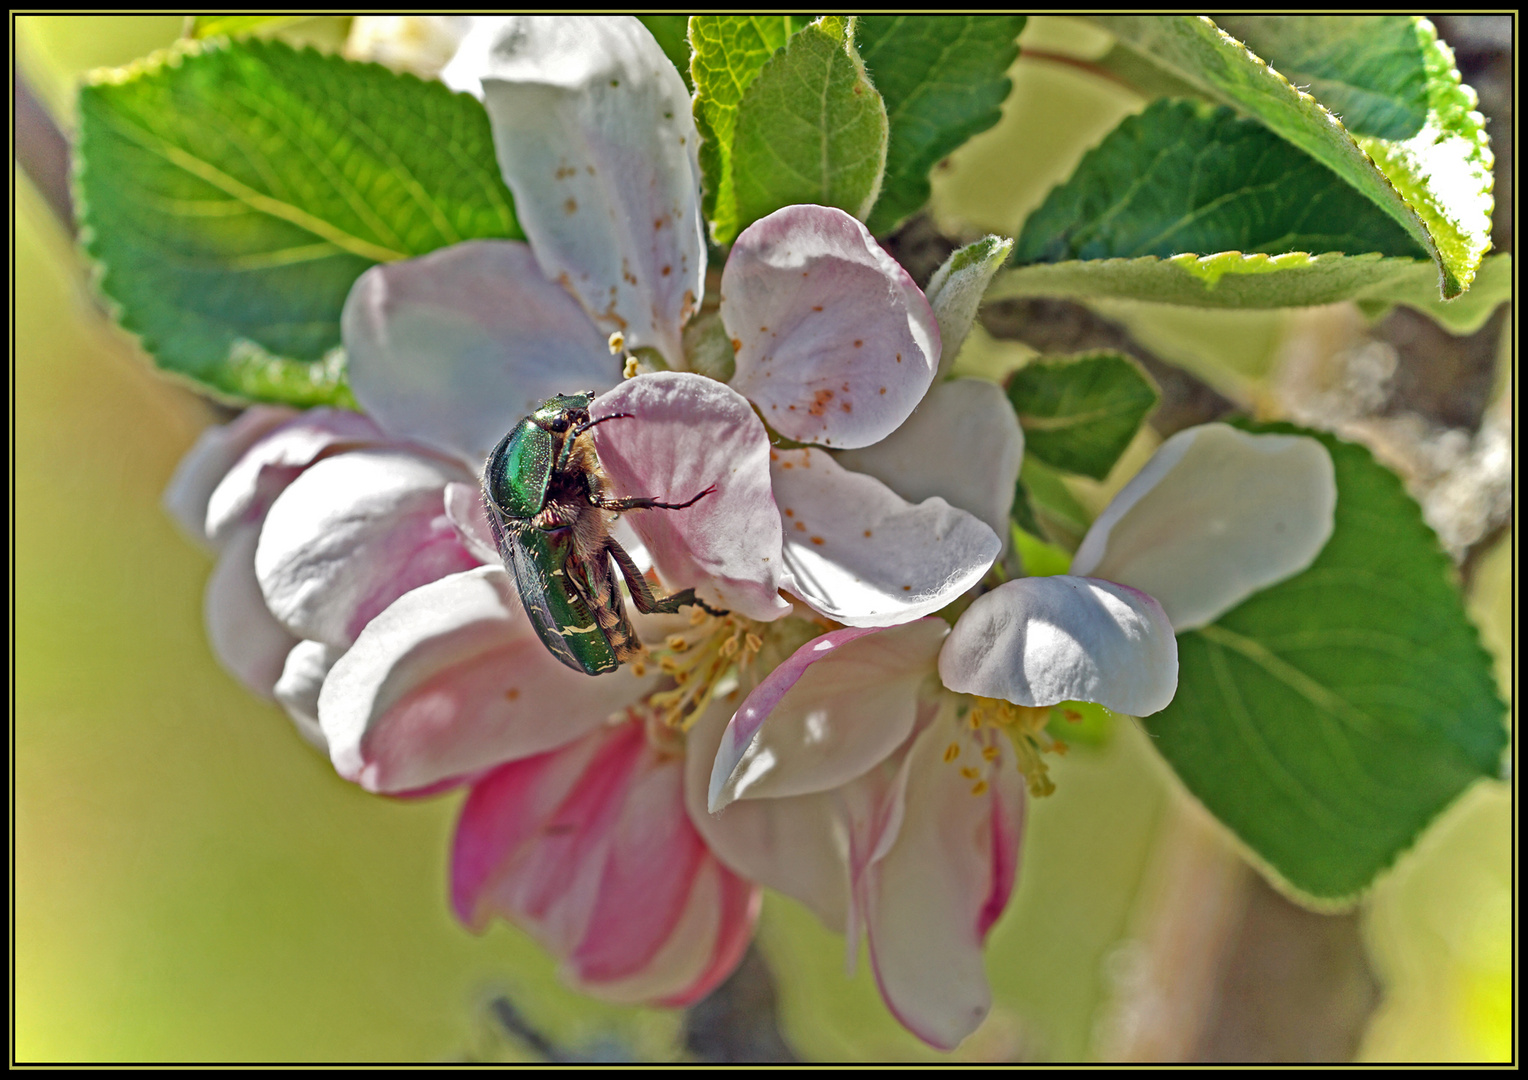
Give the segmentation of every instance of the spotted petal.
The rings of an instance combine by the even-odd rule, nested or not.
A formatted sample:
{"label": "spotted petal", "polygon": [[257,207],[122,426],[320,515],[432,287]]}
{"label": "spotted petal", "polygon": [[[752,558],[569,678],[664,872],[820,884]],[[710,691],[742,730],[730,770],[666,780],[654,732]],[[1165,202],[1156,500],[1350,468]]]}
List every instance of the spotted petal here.
{"label": "spotted petal", "polygon": [[625,412],[631,419],[613,419],[594,428],[599,457],[619,497],[651,497],[677,505],[709,489],[713,491],[683,510],[646,509],[628,512],[623,519],[639,534],[667,585],[675,589],[692,588],[706,602],[765,622],[788,614],[791,605],[778,595],[784,571],[779,514],[771,492],[768,435],[745,399],[724,384],[690,373],[664,372],[633,378],[597,400],[591,412],[597,418]]}
{"label": "spotted petal", "polygon": [[1024,438],[1017,417],[1001,388],[985,380],[963,378],[936,383],[906,422],[888,437],[870,447],[838,453],[838,461],[850,469],[876,477],[903,498],[915,503],[936,495],[985,522],[1000,539],[1008,536],[1008,520],[1023,456]]}
{"label": "spotted petal", "polygon": [[987,525],[936,496],[911,505],[874,477],[844,469],[825,450],[775,450],[772,465],[776,500],[784,519],[784,558],[790,576],[784,587],[824,615],[851,626],[884,626],[910,621],[939,610],[981,579],[1001,551],[1001,542]]}
{"label": "spotted petal", "polygon": [[1337,493],[1331,456],[1317,440],[1306,436],[1246,433],[1221,423],[1187,429],[1170,438],[1095,520],[1073,560],[1072,573],[1104,578],[1145,590],[1159,601],[1177,632],[1207,624],[1255,592],[1309,567],[1331,535]]}
{"label": "spotted petal", "polygon": [[680,330],[702,296],[706,257],[699,205],[698,137],[685,84],[652,36],[633,16],[516,16],[479,20],[441,77],[459,90],[480,87],[490,117],[500,168],[515,197],[517,215],[548,278],[562,283],[581,303],[605,336],[620,329],[629,347],[655,347],[674,365],[682,360]]}
{"label": "spotted petal", "polygon": [[303,473],[274,502],[264,523],[254,568],[271,611],[298,636],[342,646],[350,644],[367,622],[409,589],[479,564],[464,546],[444,510],[444,489],[449,482],[465,480],[465,471],[424,456],[398,450],[359,450],[325,459]]}
{"label": "spotted petal", "polygon": [[373,267],[356,281],[344,306],[342,324],[350,383],[357,400],[391,436],[412,439],[479,463],[506,432],[550,395],[613,387],[620,377],[621,362],[610,355],[606,340],[565,290],[544,278],[526,244],[508,241],[472,241],[445,248],[419,258]]}
{"label": "spotted petal", "polygon": [[803,645],[752,691],[727,726],[716,757],[708,788],[708,809],[714,812],[739,798],[763,799],[829,790],[860,775],[885,758],[910,735],[917,715],[919,686],[934,673],[939,647],[948,632],[947,624],[935,617],[885,629],[845,629],[827,633]]}
{"label": "spotted petal", "polygon": [[838,448],[864,447],[885,438],[910,415],[930,387],[939,357],[939,329],[927,301],[903,268],[880,248],[862,224],[843,210],[813,205],[788,206],[754,223],[739,236],[723,271],[721,313],[736,352],[736,372],[730,384],[758,405],[768,425],[791,439]]}
{"label": "spotted petal", "polygon": [[550,655],[528,621],[506,573],[501,568],[485,567],[446,577],[405,594],[367,625],[351,648],[334,664],[318,697],[318,715],[339,774],[373,791],[393,792],[417,789],[512,759],[540,753],[581,736],[639,697],[644,686],[627,668],[596,679],[570,670]]}
{"label": "spotted petal", "polygon": [[976,599],[958,620],[940,654],[939,673],[946,687],[957,692],[1004,699],[1024,706],[1047,706],[1070,700],[1095,702],[1122,713],[1141,717],[1163,709],[1175,694],[1178,666],[1176,638],[1161,608],[1150,595],[1110,581],[1068,576],[1015,579]]}

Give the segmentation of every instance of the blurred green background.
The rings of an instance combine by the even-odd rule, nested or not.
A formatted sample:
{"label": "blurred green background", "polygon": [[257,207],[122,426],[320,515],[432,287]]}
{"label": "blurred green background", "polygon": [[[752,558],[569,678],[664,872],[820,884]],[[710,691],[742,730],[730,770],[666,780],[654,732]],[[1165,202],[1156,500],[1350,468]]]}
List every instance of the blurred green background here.
{"label": "blurred green background", "polygon": [[[201,593],[211,562],[173,530],[158,501],[175,463],[213,415],[194,395],[162,378],[100,313],[71,240],[18,170],[15,175],[13,351],[15,476],[14,1053],[18,1061],[438,1060],[525,1057],[488,1022],[486,1001],[506,992],[530,1020],[570,1047],[606,1043],[642,1060],[678,1056],[678,1014],[601,1006],[560,986],[551,960],[522,934],[501,925],[479,939],[453,923],[446,902],[446,854],[458,797],[408,803],[372,798],[338,779],[277,708],[253,699],[212,661],[201,627]],[[1078,749],[1055,768],[1058,795],[1034,805],[1018,896],[993,935],[987,959],[997,1001],[991,1019],[956,1054],[963,1059],[1079,1059],[1092,1053],[1116,991],[1121,943],[1142,931],[1142,894],[1174,799],[1173,783],[1136,728],[1125,724],[1104,750]],[[1362,1051],[1369,1059],[1505,1059],[1511,1034],[1511,813],[1506,787],[1483,785],[1467,795],[1377,889],[1364,915],[1371,960],[1387,990]],[[1020,63],[1007,119],[964,150],[937,189],[936,215],[1009,231],[1085,149],[1134,104],[1063,68]],[[779,984],[784,1033],[806,1058],[935,1059],[884,1012],[865,963],[846,980],[842,945],[793,903],[769,895],[758,940]],[[178,36],[179,17],[18,17],[18,65],[67,129],[73,83],[90,67],[127,63]],[[1506,655],[1511,574],[1510,539],[1476,575],[1474,608],[1492,645]],[[1248,334],[1221,319],[1189,321],[1185,341]],[[1258,341],[1272,342],[1279,319],[1257,315]]]}

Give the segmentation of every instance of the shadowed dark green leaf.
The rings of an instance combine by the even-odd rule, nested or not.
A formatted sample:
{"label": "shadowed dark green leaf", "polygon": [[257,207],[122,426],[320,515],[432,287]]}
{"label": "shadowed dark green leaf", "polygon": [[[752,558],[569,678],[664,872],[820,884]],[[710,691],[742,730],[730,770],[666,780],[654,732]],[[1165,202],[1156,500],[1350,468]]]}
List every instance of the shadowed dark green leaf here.
{"label": "shadowed dark green leaf", "polygon": [[1246,253],[1336,252],[1415,256],[1425,254],[1399,226],[1327,168],[1256,122],[1239,118],[1229,108],[1173,99],[1154,103],[1142,113],[1127,118],[1082,160],[1068,181],[1055,188],[1026,222],[1016,245],[1014,259],[1018,264],[1235,251]]}
{"label": "shadowed dark green leaf", "polygon": [[887,117],[882,99],[869,80],[853,43],[853,19],[828,16],[791,36],[784,49],[774,55],[744,92],[738,114],[733,159],[739,230],[786,205],[812,203],[840,208],[864,220],[878,196],[887,150]]}
{"label": "shadowed dark green leaf", "polygon": [[[1416,52],[1426,73],[1427,118],[1421,129],[1408,138],[1393,141],[1371,135],[1354,137],[1318,99],[1294,86],[1286,76],[1206,18],[1185,16],[1109,16],[1096,19],[1128,46],[1193,83],[1215,99],[1244,111],[1324,164],[1398,223],[1439,266],[1441,296],[1451,298],[1468,288],[1490,241],[1492,156],[1474,92],[1462,84],[1451,53],[1426,19],[1411,16]],[[1368,34],[1358,16],[1321,16],[1331,40]],[[1388,29],[1372,36],[1375,46],[1396,47],[1400,36]],[[1347,72],[1346,77],[1355,89],[1375,80],[1371,72]],[[1255,38],[1276,36],[1265,30],[1282,22],[1281,16],[1246,31]],[[1361,45],[1345,54],[1349,62],[1366,56]],[[1323,58],[1329,75],[1339,54],[1335,50]],[[1272,39],[1266,46],[1274,52],[1293,47]]]}
{"label": "shadowed dark green leaf", "polygon": [[1006,392],[1025,434],[1025,454],[1063,471],[1103,480],[1129,445],[1141,423],[1159,401],[1159,393],[1148,376],[1133,360],[1119,353],[1099,352],[1069,358],[1035,360],[1013,373]]}
{"label": "shadowed dark green leaf", "polygon": [[[1317,434],[1333,455],[1338,488],[1335,533],[1313,565],[1302,574],[1257,594],[1206,628],[1181,634],[1178,693],[1167,709],[1143,720],[1157,747],[1190,790],[1277,875],[1300,892],[1325,901],[1349,900],[1371,884],[1448,804],[1480,777],[1497,775],[1507,737],[1490,659],[1466,615],[1450,564],[1398,479],[1359,447]],[[1299,432],[1290,425],[1267,425],[1252,430]]]}
{"label": "shadowed dark green leaf", "polygon": [[103,74],[80,92],[79,186],[84,245],[99,266],[101,290],[116,304],[118,318],[162,367],[228,397],[307,404],[348,400],[338,355],[340,311],[355,277],[376,263],[415,256],[469,238],[522,236],[497,167],[486,113],[475,99],[407,75],[275,43],[248,39],[180,47],[124,70]]}
{"label": "shadowed dark green leaf", "polygon": [[688,24],[691,17],[684,15],[665,14],[661,15],[639,15],[638,18],[654,37],[665,54],[681,74],[689,90],[694,90],[690,69],[691,51],[688,39]]}
{"label": "shadowed dark green leaf", "polygon": [[890,127],[886,166],[880,196],[867,223],[875,234],[886,233],[926,203],[930,195],[929,170],[974,135],[997,124],[1012,84],[1005,74],[1018,55],[1017,37],[1026,22],[1025,16],[936,15],[865,15],[857,19],[855,40],[870,76],[885,102]]}
{"label": "shadowed dark green leaf", "polygon": [[733,152],[739,109],[746,91],[767,62],[798,27],[789,16],[726,16],[696,15],[689,22],[689,46],[694,52],[687,75],[695,86],[694,115],[702,140],[699,151],[703,180],[703,211],[711,226],[712,238],[721,245],[729,244],[739,230],[733,171]]}
{"label": "shadowed dark green leaf", "polygon": [[[1059,545],[1068,551],[1075,551],[1090,526],[1091,516],[1067,487],[1059,472],[1028,451],[1027,445],[1017,485],[1014,516],[1021,526],[1047,542]],[[1027,523],[1021,516],[1025,507],[1030,512]]]}

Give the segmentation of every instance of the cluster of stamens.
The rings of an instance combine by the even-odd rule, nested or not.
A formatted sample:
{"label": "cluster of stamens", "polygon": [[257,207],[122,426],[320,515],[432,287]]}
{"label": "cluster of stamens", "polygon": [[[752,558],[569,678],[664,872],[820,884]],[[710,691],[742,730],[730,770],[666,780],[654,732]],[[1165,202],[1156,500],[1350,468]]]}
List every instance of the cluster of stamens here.
{"label": "cluster of stamens", "polygon": [[[1014,750],[1018,770],[1025,778],[1029,792],[1034,797],[1050,795],[1055,789],[1042,754],[1049,753],[1065,754],[1068,744],[1052,737],[1046,729],[1052,713],[1052,707],[1026,707],[1001,699],[974,697],[964,699],[959,716],[980,760],[960,763],[961,775],[972,782],[972,795],[986,794],[989,787],[987,777],[993,765],[1002,755],[996,740],[997,732],[1006,735]],[[956,764],[963,755],[962,742],[957,740],[950,743],[943,754],[945,763]]]}
{"label": "cluster of stamens", "polygon": [[[673,683],[672,687],[649,694],[646,704],[666,727],[683,731],[689,728],[718,694],[724,694],[736,687],[763,647],[763,640],[754,621],[734,614],[712,615],[697,607],[691,610],[689,627],[683,632],[670,634],[661,645],[651,648],[650,658]],[[634,673],[640,677],[647,673],[646,661],[638,661],[632,665]]]}

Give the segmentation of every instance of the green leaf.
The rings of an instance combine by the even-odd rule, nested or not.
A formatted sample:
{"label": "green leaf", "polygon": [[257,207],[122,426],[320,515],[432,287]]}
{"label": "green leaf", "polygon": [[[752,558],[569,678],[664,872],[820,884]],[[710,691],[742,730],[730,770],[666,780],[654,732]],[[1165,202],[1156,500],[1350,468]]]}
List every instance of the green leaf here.
{"label": "green leaf", "polygon": [[998,276],[986,295],[988,299],[1040,296],[1087,299],[1105,297],[1203,307],[1264,309],[1319,305],[1350,300],[1381,306],[1402,303],[1421,310],[1455,333],[1469,333],[1479,328],[1500,303],[1512,297],[1511,255],[1490,256],[1483,262],[1472,290],[1450,301],[1437,298],[1435,265],[1427,261],[1371,255],[1246,255],[1232,251],[1203,256],[1185,254],[1169,258],[1104,259],[1041,264],[1011,269]]}
{"label": "green leaf", "polygon": [[1163,100],[1126,119],[1081,161],[1069,180],[1052,191],[1025,223],[1013,256],[1018,264],[1230,251],[1276,254],[1298,251],[1425,255],[1404,230],[1326,168],[1255,121],[1238,118],[1231,109],[1194,101]]}
{"label": "green leaf", "polygon": [[355,277],[378,262],[407,258],[475,237],[522,237],[496,163],[486,113],[475,99],[407,75],[258,39],[215,39],[176,48],[124,69],[100,74],[80,92],[79,188],[84,246],[99,265],[100,285],[125,328],[136,334],[159,365],[232,399],[282,401],[303,405],[348,400],[338,359],[340,311]]}
{"label": "green leaf", "polygon": [[1041,538],[1039,525],[1034,521],[1033,511],[1021,486],[1022,499],[1016,499],[1013,520],[1010,524],[1011,535],[1020,560],[1024,576],[1032,577],[1062,575],[1069,573],[1072,555],[1064,549]]}
{"label": "green leaf", "polygon": [[[1491,664],[1464,610],[1450,564],[1398,479],[1362,448],[1317,434],[1332,454],[1338,489],[1334,535],[1310,569],[1254,596],[1207,627],[1179,635],[1180,671],[1177,695],[1167,709],[1143,720],[1158,748],[1189,789],[1279,877],[1303,894],[1325,901],[1349,900],[1370,884],[1450,802],[1479,777],[1497,775],[1507,737]],[[1266,425],[1260,431],[1301,432],[1290,425]]]}
{"label": "green leaf", "polygon": [[1337,115],[1350,133],[1393,140],[1410,138],[1423,128],[1428,112],[1428,80],[1414,17],[1398,15],[1345,16],[1284,14],[1276,16],[1214,16],[1216,25],[1245,44],[1291,82]]}
{"label": "green leaf", "polygon": [[889,144],[881,193],[867,224],[876,235],[888,232],[927,202],[930,194],[929,171],[941,160],[973,136],[997,124],[1012,85],[1006,73],[1019,54],[1016,39],[1026,23],[1026,16],[949,16],[869,15],[858,18],[855,37],[862,59],[886,106],[889,124]]}
{"label": "green leaf", "polygon": [[703,209],[716,244],[729,245],[740,229],[733,171],[733,152],[739,110],[745,93],[768,61],[785,44],[795,29],[790,16],[696,16],[690,18],[688,34],[693,53],[689,68],[695,89],[694,114],[702,140],[699,151],[703,180]]}
{"label": "green leaf", "polygon": [[1028,507],[1032,521],[1026,523],[1019,518],[1022,527],[1040,537],[1069,551],[1075,551],[1091,524],[1091,516],[1072,493],[1059,473],[1036,455],[1028,453],[1027,448],[1016,487],[1015,508]]}
{"label": "green leaf", "polygon": [[884,102],[867,77],[853,42],[853,19],[827,16],[798,32],[764,67],[744,93],[738,113],[734,149],[734,172],[739,230],[782,207],[800,202],[838,207],[863,220],[876,202],[887,152],[887,120]]}
{"label": "green leaf", "polygon": [[1079,744],[1091,747],[1100,747],[1107,744],[1112,736],[1118,720],[1118,715],[1098,704],[1089,702],[1067,701],[1054,706],[1045,730],[1052,738],[1067,744]]}
{"label": "green leaf", "polygon": [[[1194,83],[1216,99],[1244,111],[1324,164],[1398,223],[1439,265],[1441,296],[1451,298],[1468,288],[1489,243],[1492,157],[1473,92],[1461,84],[1450,53],[1426,19],[1414,19],[1416,46],[1427,74],[1428,115],[1422,130],[1407,140],[1394,142],[1368,135],[1356,140],[1330,111],[1206,18],[1183,16],[1107,16],[1096,20],[1119,36],[1124,43]],[[1349,34],[1345,17],[1323,17],[1333,37]],[[1359,84],[1356,72],[1347,75]]]}
{"label": "green leaf", "polygon": [[1013,246],[1013,240],[991,235],[954,251],[931,277],[925,292],[940,331],[941,349],[938,371],[939,376],[948,375],[974,323],[978,308],[993,277],[1007,260]]}
{"label": "green leaf", "polygon": [[690,17],[683,15],[666,14],[662,15],[642,15],[636,16],[653,36],[665,54],[680,73],[688,89],[694,90],[690,69],[691,51],[688,39],[688,25]]}
{"label": "green leaf", "polygon": [[1033,361],[1014,373],[1007,386],[1007,394],[1024,431],[1026,456],[1032,456],[1058,469],[1103,480],[1127,448],[1142,422],[1159,401],[1159,393],[1147,374],[1129,357],[1115,352],[1096,352],[1063,359],[1049,358]]}

